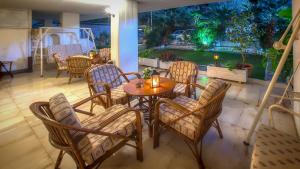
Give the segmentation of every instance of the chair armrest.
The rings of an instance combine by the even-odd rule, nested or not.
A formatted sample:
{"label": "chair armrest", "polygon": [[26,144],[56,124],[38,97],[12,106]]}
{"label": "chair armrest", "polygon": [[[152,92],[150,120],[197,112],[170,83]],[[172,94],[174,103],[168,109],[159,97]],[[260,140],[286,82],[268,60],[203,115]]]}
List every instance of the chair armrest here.
{"label": "chair armrest", "polygon": [[86,134],[93,134],[106,136],[111,137],[118,139],[122,139],[131,140],[133,139],[129,136],[121,135],[123,134],[105,132],[100,130],[102,129],[109,124],[110,124],[110,122],[115,120],[119,118],[123,115],[130,112],[135,112],[136,116],[136,122],[137,128],[141,128],[141,117],[140,112],[134,109],[130,108],[126,108],[117,114],[117,116],[113,116],[112,118],[114,119],[108,119],[102,123],[99,124],[99,127],[93,129],[82,127],[78,127],[67,125],[62,125],[59,123],[62,127],[68,130],[74,130],[78,132],[83,132]]}
{"label": "chair armrest", "polygon": [[202,90],[205,90],[206,87],[199,84],[193,83],[192,83],[188,84],[188,85],[198,88]]}
{"label": "chair armrest", "polygon": [[95,114],[82,110],[78,109],[78,107],[90,101],[95,98],[100,96],[105,95],[107,96],[109,94],[105,93],[99,93],[97,94],[96,94],[92,96],[82,100],[72,105],[72,107],[74,110],[76,112],[92,116]]}
{"label": "chair armrest", "polygon": [[137,72],[130,72],[126,73],[123,73],[124,76],[134,75],[139,79],[141,79],[141,75]]}
{"label": "chair armrest", "polygon": [[155,108],[155,120],[157,120],[158,121],[160,109],[160,105],[162,104],[166,104],[173,108],[178,110],[184,112],[184,115],[181,116],[173,120],[168,122],[166,125],[170,125],[181,119],[191,115],[195,115],[193,114],[195,113],[187,109],[181,105],[177,103],[172,100],[167,98],[162,98],[164,99],[161,99],[156,103]]}

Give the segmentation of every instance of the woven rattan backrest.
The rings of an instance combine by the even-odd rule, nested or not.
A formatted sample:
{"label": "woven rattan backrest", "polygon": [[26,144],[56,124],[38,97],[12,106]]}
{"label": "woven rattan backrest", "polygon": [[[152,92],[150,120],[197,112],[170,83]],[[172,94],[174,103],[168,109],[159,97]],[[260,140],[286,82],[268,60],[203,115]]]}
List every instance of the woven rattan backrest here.
{"label": "woven rattan backrest", "polygon": [[103,65],[95,65],[88,69],[85,76],[89,84],[94,84],[93,86],[94,90],[98,93],[104,91],[104,89],[102,85],[99,85],[95,84],[96,83],[105,83],[109,84],[111,88],[114,88],[119,86],[122,85],[122,79],[121,74],[119,70],[115,65],[111,64],[107,64]]}
{"label": "woven rattan backrest", "polygon": [[99,54],[101,58],[105,58],[109,60],[111,59],[111,49],[109,48],[103,48],[99,50]]}
{"label": "woven rattan backrest", "polygon": [[201,122],[199,125],[198,132],[199,130],[199,136],[200,136],[206,133],[206,132],[211,126],[213,122],[217,119],[220,114],[222,110],[222,104],[227,92],[231,85],[227,83],[217,92],[217,95],[212,98],[208,103],[201,108],[202,115],[201,118]]}
{"label": "woven rattan backrest", "polygon": [[[189,82],[195,82],[196,79],[198,74],[198,67],[195,63],[187,61],[176,61],[171,65],[169,69],[170,73],[170,78],[179,83],[186,83],[188,79],[192,81]],[[192,79],[189,79],[190,78]]]}
{"label": "woven rattan backrest", "polygon": [[71,57],[67,59],[68,65],[68,69],[70,73],[83,74],[84,74],[85,70],[91,66],[91,60],[89,58],[85,57],[77,56],[73,56],[75,57]]}

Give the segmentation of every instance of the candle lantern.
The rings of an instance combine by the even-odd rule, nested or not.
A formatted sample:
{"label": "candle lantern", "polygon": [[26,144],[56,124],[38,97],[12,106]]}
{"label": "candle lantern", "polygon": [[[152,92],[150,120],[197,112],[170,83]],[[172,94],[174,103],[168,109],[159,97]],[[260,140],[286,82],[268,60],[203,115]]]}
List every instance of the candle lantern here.
{"label": "candle lantern", "polygon": [[155,70],[154,69],[151,75],[151,87],[154,88],[161,86],[160,85],[160,74]]}
{"label": "candle lantern", "polygon": [[218,59],[219,61],[220,56],[217,54],[216,53],[213,57],[215,64],[215,66],[219,66]]}

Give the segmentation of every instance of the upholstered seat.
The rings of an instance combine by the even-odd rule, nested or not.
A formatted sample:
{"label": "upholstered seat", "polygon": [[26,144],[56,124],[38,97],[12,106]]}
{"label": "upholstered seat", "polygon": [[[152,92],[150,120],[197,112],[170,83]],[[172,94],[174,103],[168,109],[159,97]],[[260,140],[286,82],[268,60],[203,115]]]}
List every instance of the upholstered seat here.
{"label": "upholstered seat", "polygon": [[196,97],[196,93],[195,88],[188,85],[188,84],[192,83],[196,83],[197,78],[198,74],[198,67],[195,63],[187,61],[177,61],[173,63],[167,71],[166,76],[167,77],[168,77],[175,81],[177,84],[174,90],[174,92],[175,96],[184,95],[189,96],[189,98],[192,94],[195,98]]}
{"label": "upholstered seat", "polygon": [[[92,116],[86,120],[82,121],[82,126],[86,128],[93,129],[97,129],[103,125],[101,131],[110,133],[119,134],[126,136],[129,136],[133,134],[132,132],[136,129],[136,116],[134,112],[130,112],[121,116],[117,119],[113,121],[111,119],[115,116],[122,111],[124,111],[127,107],[123,105],[115,105],[101,113],[96,116]],[[122,140],[120,139],[115,139],[107,136],[91,134],[88,134],[86,138],[82,140],[78,143],[78,148],[84,160],[89,164],[90,164],[96,159],[103,155],[107,151],[118,145]]]}
{"label": "upholstered seat", "polygon": [[89,90],[91,95],[104,92],[108,94],[107,96],[94,99],[92,104],[91,107],[91,112],[93,111],[93,107],[96,105],[101,105],[105,107],[110,107],[111,105],[118,104],[124,104],[128,103],[129,107],[130,105],[130,100],[131,98],[127,96],[123,89],[123,85],[129,82],[128,75],[134,75],[138,77],[136,78],[140,78],[140,75],[137,73],[124,73],[116,66],[112,64],[105,64],[103,65],[95,65],[90,68],[86,71],[85,76],[89,86]]}
{"label": "upholstered seat", "polygon": [[58,168],[61,162],[65,152],[69,154],[75,162],[78,168],[83,169],[97,168],[102,162],[125,145],[128,145],[129,140],[136,144],[134,145],[129,144],[137,149],[137,159],[141,161],[143,160],[142,140],[142,129],[140,112],[123,105],[115,105],[107,109],[97,109],[96,115],[90,116],[84,120],[80,121],[75,112],[82,113],[86,115],[93,115],[90,113],[77,108],[95,98],[106,94],[102,93],[83,100],[73,105],[71,105],[63,94],[54,95],[48,102],[39,102],[33,103],[30,107],[31,111],[40,119],[41,119],[48,130],[50,143],[56,148],[61,149],[54,168]]}
{"label": "upholstered seat", "polygon": [[[193,123],[198,120],[199,120],[198,117],[194,116],[195,115],[191,115],[177,121],[170,126],[173,128],[184,135],[185,135],[191,139],[195,139],[197,124],[198,123]],[[167,104],[161,104],[159,117],[162,122],[167,123],[174,120],[179,117],[180,117],[185,114],[183,113],[185,112],[180,111],[173,107]],[[196,110],[197,106],[197,101],[194,100],[185,96],[177,96],[173,101],[178,104],[183,106],[189,110],[192,111]]]}
{"label": "upholstered seat", "polygon": [[212,80],[205,88],[196,84],[192,84],[193,87],[197,87],[201,89],[204,89],[201,94],[199,100],[195,100],[185,96],[178,96],[172,100],[167,98],[161,99],[156,103],[155,109],[154,138],[154,148],[156,148],[159,144],[160,128],[166,128],[184,138],[185,142],[187,143],[194,153],[199,165],[199,168],[203,168],[204,164],[203,165],[201,154],[198,149],[198,144],[203,138],[206,133],[211,126],[215,127],[218,131],[221,138],[223,137],[220,126],[217,119],[220,114],[222,110],[222,103],[226,93],[230,86],[231,85],[220,80]]}
{"label": "upholstered seat", "polygon": [[175,95],[175,96],[186,95],[186,92],[187,84],[181,83],[177,83],[173,91]]}

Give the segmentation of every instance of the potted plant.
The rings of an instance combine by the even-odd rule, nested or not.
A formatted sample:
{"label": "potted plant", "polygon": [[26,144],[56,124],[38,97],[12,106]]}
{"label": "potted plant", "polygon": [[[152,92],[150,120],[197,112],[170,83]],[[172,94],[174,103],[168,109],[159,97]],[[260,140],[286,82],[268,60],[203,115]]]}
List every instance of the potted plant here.
{"label": "potted plant", "polygon": [[158,67],[158,59],[153,57],[152,54],[153,56],[153,49],[144,49],[146,50],[141,50],[143,51],[139,52],[139,64],[141,65],[153,67]]}
{"label": "potted plant", "polygon": [[162,69],[168,69],[170,66],[174,61],[177,61],[184,60],[174,54],[168,51],[165,52],[164,52],[160,55],[159,60],[159,67]]}
{"label": "potted plant", "polygon": [[248,76],[251,76],[253,65],[248,63],[247,64],[246,58],[247,60],[247,50],[251,47],[252,47],[258,36],[257,25],[254,21],[254,16],[252,12],[250,11],[243,11],[239,13],[235,13],[231,19],[231,23],[228,28],[226,32],[228,37],[229,37],[230,41],[236,44],[235,49],[237,51],[241,54],[242,60],[242,62],[237,64],[236,67],[238,69],[244,69],[248,70]]}
{"label": "potted plant", "polygon": [[217,54],[216,53],[213,57],[215,63],[212,65],[207,66],[207,76],[213,78],[218,78],[227,80],[236,81],[242,83],[246,83],[247,81],[247,75],[248,71],[244,69],[235,69],[236,65],[235,67],[232,63],[226,63],[223,67],[219,62],[220,56]]}

